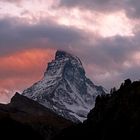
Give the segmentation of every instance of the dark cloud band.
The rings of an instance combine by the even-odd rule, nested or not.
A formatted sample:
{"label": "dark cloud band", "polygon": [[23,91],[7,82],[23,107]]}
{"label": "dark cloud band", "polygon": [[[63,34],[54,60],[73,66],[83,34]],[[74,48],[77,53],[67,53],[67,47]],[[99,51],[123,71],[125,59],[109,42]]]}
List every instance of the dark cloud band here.
{"label": "dark cloud band", "polygon": [[[51,46],[48,46],[48,43],[51,43],[56,44],[61,47],[66,46],[69,44],[73,44],[80,41],[84,39],[84,36],[82,35],[82,31],[79,30],[75,28],[71,28],[64,26],[58,25],[52,22],[46,21],[46,23],[40,23],[36,25],[23,24],[22,22],[17,22],[17,19],[12,18],[6,19],[4,19],[0,20],[0,54],[2,55],[7,52],[12,51],[30,48],[38,47],[44,47],[46,48]],[[38,44],[40,44],[39,46],[35,46]]]}
{"label": "dark cloud band", "polygon": [[116,0],[61,0],[60,5],[61,6],[69,7],[70,8],[75,7],[84,8],[88,10],[90,10],[102,12],[109,12],[109,13],[114,11],[125,10],[125,11],[128,16],[128,17],[133,18],[140,18],[140,1],[138,0],[120,0],[122,1]]}

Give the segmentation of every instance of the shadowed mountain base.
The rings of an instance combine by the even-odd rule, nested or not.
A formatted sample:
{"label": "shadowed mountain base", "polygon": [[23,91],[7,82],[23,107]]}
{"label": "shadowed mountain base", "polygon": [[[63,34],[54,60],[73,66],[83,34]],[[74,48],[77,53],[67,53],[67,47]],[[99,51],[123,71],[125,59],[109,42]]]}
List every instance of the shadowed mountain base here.
{"label": "shadowed mountain base", "polygon": [[16,93],[14,97],[12,98],[11,103],[6,105],[0,104],[0,136],[6,140],[11,139],[11,138],[15,140],[49,140],[51,139],[58,133],[63,129],[68,127],[72,125],[73,123],[59,116],[43,106],[38,103],[23,96],[17,93]]}
{"label": "shadowed mountain base", "polygon": [[9,118],[3,118],[5,119],[1,119],[0,122],[0,135],[1,139],[6,140],[10,140],[8,139],[15,140],[44,140],[42,136],[37,132],[33,130],[31,126],[20,123]]}
{"label": "shadowed mountain base", "polygon": [[61,139],[62,140],[80,139],[91,140],[91,139],[96,140],[117,140],[121,139],[126,140],[133,140],[140,139],[139,131],[140,129],[140,81],[131,83],[130,79],[126,80],[124,84],[122,84],[119,90],[115,91],[110,95],[98,96],[96,100],[96,104],[94,109],[89,113],[88,118],[83,124],[75,125],[77,126],[73,127],[63,130],[55,140]]}
{"label": "shadowed mountain base", "polygon": [[89,140],[117,140],[121,139],[128,140],[135,140],[140,139],[139,131],[140,129],[140,81],[131,83],[131,80],[126,80],[121,86],[119,90],[114,90],[111,94],[99,96],[96,98],[96,102],[95,107],[88,115],[88,119],[82,123],[78,124],[74,124],[69,121],[64,119],[47,109],[43,106],[21,95],[17,94],[12,99],[10,104],[6,105],[0,105],[0,128],[1,136],[6,140],[10,138],[17,140],[29,139],[38,140],[76,140],[80,139]]}

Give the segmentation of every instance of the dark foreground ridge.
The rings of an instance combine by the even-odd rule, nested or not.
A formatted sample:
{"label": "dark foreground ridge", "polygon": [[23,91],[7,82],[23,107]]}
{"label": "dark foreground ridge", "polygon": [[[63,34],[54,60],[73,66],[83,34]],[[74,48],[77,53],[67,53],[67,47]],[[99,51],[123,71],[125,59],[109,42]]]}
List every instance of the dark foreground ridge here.
{"label": "dark foreground ridge", "polygon": [[34,101],[16,93],[14,97],[12,98],[11,103],[6,105],[0,104],[0,127],[1,137],[5,140],[13,139],[16,140],[32,140],[30,139],[37,140],[76,140],[80,139],[89,140],[117,140],[121,139],[126,140],[133,140],[140,139],[139,131],[140,129],[140,81],[133,82],[132,84],[130,80],[125,80],[125,81],[118,90],[113,89],[111,94],[98,96],[96,100],[95,108],[91,110],[86,121],[82,122],[84,123],[75,124],[57,115],[50,110],[46,108],[38,103]]}
{"label": "dark foreground ridge", "polygon": [[88,119],[82,124],[76,125],[78,126],[73,127],[63,130],[55,140],[61,139],[62,140],[69,140],[73,139],[75,140],[79,139],[92,140],[121,140],[119,139],[128,140],[133,140],[140,139],[140,133],[139,135],[140,125],[140,81],[135,82],[131,83],[130,79],[126,80],[124,84],[122,84],[119,90],[115,91],[115,90],[109,95],[98,96],[96,99],[96,104],[94,109],[90,111],[88,115]]}
{"label": "dark foreground ridge", "polygon": [[58,133],[63,129],[68,127],[72,125],[73,123],[57,115],[48,109],[36,102],[21,95],[17,93],[16,93],[14,97],[11,99],[11,103],[6,105],[0,104],[0,129],[1,137],[5,139],[2,140],[7,140],[11,139],[18,140],[44,140],[49,140],[51,139]]}

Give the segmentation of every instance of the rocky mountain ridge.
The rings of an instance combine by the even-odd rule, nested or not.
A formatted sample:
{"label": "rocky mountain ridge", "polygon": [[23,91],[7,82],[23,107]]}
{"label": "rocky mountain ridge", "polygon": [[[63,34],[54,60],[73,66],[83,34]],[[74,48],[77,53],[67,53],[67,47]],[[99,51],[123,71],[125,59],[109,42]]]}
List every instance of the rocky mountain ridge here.
{"label": "rocky mountain ridge", "polygon": [[121,139],[126,140],[136,140],[140,139],[139,131],[140,129],[140,81],[131,82],[128,78],[120,87],[118,90],[114,90],[111,94],[99,96],[96,98],[96,102],[95,106],[90,112],[88,115],[87,120],[82,123],[83,124],[78,124],[75,126],[64,129],[59,135],[58,134],[54,140],[66,140],[64,139],[71,140],[83,139],[86,140],[117,140]]}
{"label": "rocky mountain ridge", "polygon": [[57,114],[60,115],[65,118],[73,121],[74,122],[80,122],[86,119],[88,113],[94,106],[96,97],[99,95],[105,94],[104,88],[100,86],[97,86],[91,82],[91,80],[86,77],[85,72],[85,71],[79,58],[68,53],[63,51],[57,51],[55,56],[55,60],[52,60],[52,62],[48,63],[48,66],[43,78],[32,86],[24,91],[22,94],[23,95],[31,99],[36,101],[41,104],[50,109]]}

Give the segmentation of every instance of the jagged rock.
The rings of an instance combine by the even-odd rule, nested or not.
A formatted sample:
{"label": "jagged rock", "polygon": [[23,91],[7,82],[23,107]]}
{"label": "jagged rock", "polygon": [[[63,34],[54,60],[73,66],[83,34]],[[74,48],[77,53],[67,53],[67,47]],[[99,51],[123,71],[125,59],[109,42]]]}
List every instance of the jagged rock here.
{"label": "jagged rock", "polygon": [[88,140],[121,140],[119,139],[128,140],[136,140],[140,139],[139,131],[140,129],[140,81],[131,82],[128,78],[128,80],[125,80],[125,84],[124,82],[119,89],[115,91],[111,94],[100,96],[97,97],[95,106],[90,112],[88,115],[87,119],[83,124],[79,124],[75,126],[71,127],[68,128],[64,130],[59,134],[52,140],[66,140],[64,139],[71,140],[75,140],[79,139]]}
{"label": "jagged rock", "polygon": [[79,58],[63,51],[57,51],[55,56],[55,60],[49,63],[46,71],[43,78],[32,86],[24,91],[22,95],[26,96],[31,99],[36,101],[41,104],[50,109],[57,114],[61,115],[62,116],[67,119],[74,121],[72,122],[77,122],[85,120],[89,111],[94,107],[96,97],[99,95],[105,94],[105,91],[103,87],[94,85],[85,75],[85,71]]}

